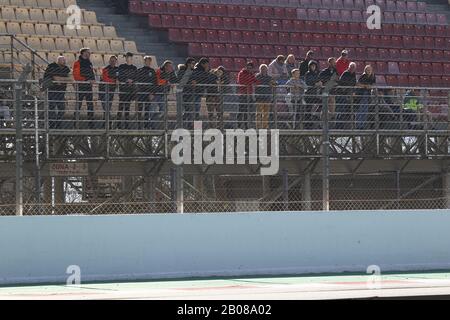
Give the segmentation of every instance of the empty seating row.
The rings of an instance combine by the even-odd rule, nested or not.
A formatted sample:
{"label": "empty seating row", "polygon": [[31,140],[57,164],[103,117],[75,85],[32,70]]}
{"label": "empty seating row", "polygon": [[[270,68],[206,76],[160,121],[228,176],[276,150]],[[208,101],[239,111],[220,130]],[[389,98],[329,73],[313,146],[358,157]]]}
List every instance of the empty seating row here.
{"label": "empty seating row", "polygon": [[450,37],[445,38],[437,37],[403,36],[392,36],[370,35],[319,34],[303,33],[272,32],[234,31],[199,30],[182,29],[170,29],[169,34],[169,40],[181,42],[207,42],[220,43],[265,44],[296,45],[300,44],[305,45],[315,45],[320,46],[325,44],[355,47],[364,46],[362,47],[402,48],[433,49],[450,50]]}
{"label": "empty seating row", "polygon": [[273,1],[268,2],[253,6],[244,4],[226,4],[226,1],[221,3],[195,3],[167,1],[145,1],[133,0],[129,2],[130,11],[135,14],[156,13],[210,15],[241,17],[271,17],[281,15],[295,15],[295,8],[299,7],[306,8],[341,9],[348,9],[365,10],[372,4],[378,5],[383,11],[402,12],[424,12],[428,9],[426,2],[406,1],[384,0],[307,0],[294,0],[288,5],[273,6]]}
{"label": "empty seating row", "polygon": [[149,25],[154,28],[198,28],[228,30],[247,30],[270,31],[282,31],[315,32],[324,33],[328,32],[355,33],[398,34],[443,35],[450,36],[450,29],[448,25],[421,25],[390,23],[382,23],[382,29],[368,30],[366,23],[354,22],[313,21],[309,20],[267,19],[229,18],[214,17],[175,15],[149,15],[148,18]]}
{"label": "empty seating row", "polygon": [[[66,23],[70,15],[66,11],[66,9],[57,9],[51,8],[43,9],[39,8],[1,7],[1,20],[25,22],[29,21],[42,22],[54,22]],[[98,24],[96,14],[94,11],[90,11],[82,10],[81,23],[85,24],[94,25]]]}
{"label": "empty seating row", "polygon": [[25,7],[23,6],[36,8],[38,7],[43,8],[66,8],[70,6],[71,5],[75,5],[77,4],[76,0],[0,0],[0,4],[3,8],[3,6],[8,6]]}
{"label": "empty seating row", "polygon": [[18,35],[22,34],[29,35],[52,36],[57,37],[86,37],[116,39],[118,39],[116,31],[113,26],[92,26],[82,25],[80,29],[70,29],[66,24],[31,23],[6,22],[0,21],[0,33],[9,34],[14,34]]}
{"label": "empty seating row", "polygon": [[[66,58],[66,64],[71,67],[73,63],[78,57],[77,53],[70,52],[60,52],[56,51],[52,52],[38,51],[37,55],[43,59],[35,59],[37,63],[45,66],[45,59],[51,62],[56,61],[59,56],[62,55]],[[108,64],[111,54],[106,54],[93,53],[91,56],[91,60],[95,68],[99,68],[104,66]],[[22,51],[20,52],[14,51],[13,63],[25,63],[31,61],[32,57],[32,53],[29,51]],[[11,63],[11,51],[0,51],[0,63]],[[143,55],[135,55],[133,58],[135,66],[143,66]],[[119,63],[125,63],[125,59],[123,55],[119,55],[118,58]],[[153,60],[156,61],[156,58]]]}
{"label": "empty seating row", "polygon": [[[77,52],[80,48],[89,47],[94,52],[100,52],[104,53],[113,52],[117,54],[122,54],[129,51],[134,53],[138,53],[136,45],[134,41],[111,40],[87,38],[52,38],[31,36],[25,37],[19,36],[15,38],[33,49],[39,51],[39,50],[54,51],[68,51]],[[11,38],[7,36],[0,36],[0,47],[7,48],[11,42]],[[25,48],[18,42],[13,44],[16,50],[21,50]]]}
{"label": "empty seating row", "polygon": [[[354,21],[361,22],[366,21],[370,14],[365,10],[329,9],[280,8],[266,7],[248,7],[255,9],[250,9],[249,14],[224,14],[220,15],[208,14],[198,14],[195,12],[186,13],[182,12],[167,12],[161,13],[157,11],[149,11],[148,14],[157,14],[170,16],[175,15],[193,15],[199,17],[205,17],[252,18],[257,19],[264,18],[293,19],[331,21]],[[447,25],[447,20],[446,15],[433,12],[396,12],[382,11],[383,17],[383,21],[389,23],[394,22],[412,24],[436,24]],[[226,8],[225,4],[223,7]]]}
{"label": "empty seating row", "polygon": [[[189,55],[198,57],[201,56],[219,56],[271,58],[279,54],[291,53],[299,57],[304,57],[307,51],[312,50],[316,53],[316,58],[321,58],[326,59],[333,56],[338,57],[344,47],[337,47],[321,46],[313,47],[297,46],[293,45],[285,46],[257,45],[213,44],[209,44],[190,43],[188,47]],[[445,51],[441,50],[432,50],[428,49],[422,50],[371,48],[348,48],[351,58],[362,59],[370,59],[392,61],[412,61],[435,62],[446,62],[450,61],[450,50]]]}

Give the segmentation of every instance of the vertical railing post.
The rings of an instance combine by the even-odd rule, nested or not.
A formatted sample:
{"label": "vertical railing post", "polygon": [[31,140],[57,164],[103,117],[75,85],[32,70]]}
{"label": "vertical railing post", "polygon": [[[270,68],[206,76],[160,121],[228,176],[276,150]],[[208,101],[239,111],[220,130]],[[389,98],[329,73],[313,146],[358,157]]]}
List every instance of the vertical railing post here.
{"label": "vertical railing post", "polygon": [[272,89],[272,105],[274,116],[274,121],[275,129],[278,129],[278,115],[277,104],[276,87],[273,86]]}
{"label": "vertical railing post", "polygon": [[329,121],[328,108],[328,101],[329,93],[323,93],[322,100],[323,106],[322,110],[323,116],[323,130],[322,153],[322,164],[323,168],[322,181],[323,196],[322,198],[323,206],[323,211],[329,211],[329,185],[330,165],[330,161],[329,157],[330,151]]}
{"label": "vertical railing post", "polygon": [[23,82],[19,81],[15,83],[14,93],[15,107],[15,115],[16,143],[16,183],[15,187],[16,207],[16,216],[23,216],[23,143],[22,120],[22,105],[21,98],[22,94]]}
{"label": "vertical railing post", "polygon": [[284,211],[288,211],[289,209],[289,177],[287,168],[282,170],[283,186],[283,195],[284,207]]}
{"label": "vertical railing post", "polygon": [[35,97],[34,105],[35,109],[35,161],[35,177],[36,199],[36,203],[39,207],[40,205],[41,198],[40,194],[41,178],[40,167],[40,163],[39,132],[38,134],[39,128],[39,116],[38,103],[38,99],[39,98]]}
{"label": "vertical railing post", "polygon": [[173,167],[170,171],[171,177],[171,188],[173,208],[174,208],[174,212],[179,213],[184,213],[184,205],[183,182],[183,170],[182,166],[178,166],[174,168]]}

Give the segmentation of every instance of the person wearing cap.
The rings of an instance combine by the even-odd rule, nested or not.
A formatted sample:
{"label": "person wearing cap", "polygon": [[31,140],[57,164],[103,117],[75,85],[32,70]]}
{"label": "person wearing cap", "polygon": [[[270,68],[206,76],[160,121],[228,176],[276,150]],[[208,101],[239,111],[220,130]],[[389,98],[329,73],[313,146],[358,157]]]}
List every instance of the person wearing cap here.
{"label": "person wearing cap", "polygon": [[350,62],[350,60],[348,60],[348,50],[343,50],[340,57],[337,59],[336,64],[336,69],[338,76],[340,76],[348,69]]}
{"label": "person wearing cap", "polygon": [[356,117],[356,127],[361,130],[367,128],[367,124],[366,124],[368,117],[371,112],[373,108],[370,108],[371,98],[373,88],[376,83],[376,78],[375,74],[371,65],[366,65],[363,74],[359,78],[356,85],[357,86],[356,93],[358,100],[359,105],[358,110]]}
{"label": "person wearing cap", "polygon": [[300,71],[300,76],[303,77],[305,76],[309,69],[309,62],[313,59],[314,53],[314,52],[310,50],[310,51],[307,52],[305,59],[301,62],[299,67]]}
{"label": "person wearing cap", "polygon": [[250,112],[252,108],[253,104],[253,98],[254,88],[258,83],[254,71],[254,63],[250,60],[246,65],[238,74],[237,79],[237,83],[239,86],[238,92],[239,94],[239,109],[237,117],[237,123],[238,127],[244,130],[248,128],[250,119]]}
{"label": "person wearing cap", "polygon": [[155,94],[157,87],[157,82],[156,71],[152,66],[153,60],[151,56],[144,56],[144,66],[137,70],[137,75],[138,91],[137,95],[138,107],[138,122],[140,129],[151,129],[153,120],[156,115],[156,110],[154,103]]}
{"label": "person wearing cap", "polygon": [[118,60],[117,56],[113,55],[109,59],[109,64],[102,69],[101,82],[99,89],[99,98],[102,102],[102,106],[104,111],[104,120],[106,120],[106,112],[110,112],[117,86],[118,76],[118,68],[117,64]]}
{"label": "person wearing cap", "polygon": [[135,85],[137,77],[137,67],[133,63],[133,53],[128,52],[124,55],[125,63],[121,64],[118,69],[119,91],[119,109],[117,117],[118,125],[118,129],[124,129],[128,128],[129,115],[130,111],[130,106],[132,102],[136,100],[136,87]]}
{"label": "person wearing cap", "polygon": [[65,96],[67,84],[66,84],[69,80],[70,68],[66,66],[66,60],[64,56],[59,56],[56,62],[49,64],[45,71],[43,78],[43,89],[47,89],[49,106],[49,118],[50,122],[49,124],[51,129],[59,127],[65,112]]}
{"label": "person wearing cap", "polygon": [[80,55],[78,60],[74,62],[73,67],[73,75],[74,79],[77,83],[76,87],[77,95],[77,101],[76,109],[74,113],[75,120],[79,120],[79,114],[83,101],[86,99],[88,120],[89,120],[91,126],[94,119],[93,91],[93,85],[95,82],[95,76],[92,61],[91,63],[90,58],[91,52],[89,48],[82,48],[80,51]]}

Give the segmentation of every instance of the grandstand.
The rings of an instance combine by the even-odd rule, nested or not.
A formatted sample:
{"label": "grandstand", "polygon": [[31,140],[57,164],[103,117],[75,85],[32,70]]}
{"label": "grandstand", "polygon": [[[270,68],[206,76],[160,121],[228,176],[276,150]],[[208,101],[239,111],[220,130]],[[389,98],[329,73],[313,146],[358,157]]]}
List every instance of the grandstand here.
{"label": "grandstand", "polygon": [[[11,87],[28,62],[33,66],[24,94],[24,153],[25,213],[125,213],[170,212],[184,198],[184,212],[258,210],[318,210],[323,208],[323,138],[329,134],[330,143],[329,190],[331,209],[446,208],[450,202],[447,186],[450,182],[447,172],[448,142],[448,112],[450,60],[449,6],[441,1],[340,0],[238,1],[129,1],[129,13],[117,12],[110,1],[58,0],[2,0],[0,31],[3,102],[11,118],[1,120],[2,214],[15,214],[15,139],[14,106],[18,103]],[[260,177],[256,165],[216,166],[184,166],[184,177],[178,177],[170,158],[171,149],[170,136],[179,123],[181,108],[176,85],[160,94],[164,107],[152,130],[145,130],[138,125],[141,114],[138,103],[132,102],[126,130],[121,128],[119,94],[113,95],[110,110],[106,112],[98,86],[93,89],[93,115],[84,104],[78,112],[77,82],[68,84],[60,127],[52,127],[46,94],[40,90],[39,82],[47,65],[63,54],[71,68],[81,47],[89,47],[98,83],[102,68],[108,64],[110,55],[118,55],[120,65],[124,62],[123,53],[132,51],[135,66],[142,67],[145,54],[153,57],[152,66],[155,70],[167,59],[174,62],[174,67],[190,56],[195,58],[208,57],[212,68],[223,66],[229,73],[230,91],[224,96],[224,114],[225,130],[240,125],[242,113],[238,110],[236,76],[250,59],[257,66],[270,63],[278,55],[294,54],[300,62],[308,51],[313,50],[322,70],[331,56],[338,57],[343,49],[349,50],[349,60],[356,62],[356,74],[362,74],[365,65],[373,65],[378,92],[373,96],[365,130],[358,130],[358,104],[354,102],[343,119],[331,109],[330,123],[324,124],[321,105],[311,111],[310,123],[296,125],[291,105],[282,91],[275,90],[270,113],[270,128],[280,129],[280,172],[274,177]],[[381,30],[368,30],[366,7],[373,3],[382,7],[383,18]],[[81,27],[73,30],[67,26],[67,7],[76,4],[81,7]],[[403,103],[413,93],[423,103],[421,108],[408,115]],[[206,123],[210,122],[206,96],[201,99],[200,119]],[[69,162],[84,168],[67,173],[56,170]],[[390,109],[392,102],[399,110]]]}

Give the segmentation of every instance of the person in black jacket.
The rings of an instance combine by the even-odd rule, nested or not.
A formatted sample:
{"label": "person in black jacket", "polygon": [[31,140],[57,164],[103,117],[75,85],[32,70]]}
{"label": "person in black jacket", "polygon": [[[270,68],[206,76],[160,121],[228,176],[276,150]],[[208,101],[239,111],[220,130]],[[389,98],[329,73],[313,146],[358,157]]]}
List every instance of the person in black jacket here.
{"label": "person in black jacket", "polygon": [[154,123],[158,122],[158,126],[160,127],[162,123],[159,119],[162,119],[166,113],[167,107],[167,99],[173,84],[174,86],[178,81],[176,73],[174,69],[173,62],[167,59],[156,71],[156,78],[157,82],[156,91],[154,99],[155,110]]}
{"label": "person in black jacket", "polygon": [[138,119],[140,128],[151,129],[153,119],[156,114],[154,102],[156,89],[157,89],[157,82],[156,71],[152,68],[152,64],[153,60],[151,56],[144,56],[144,66],[137,70],[138,93],[137,98],[139,102],[139,106]]}
{"label": "person in black jacket", "polygon": [[336,66],[336,58],[332,57],[328,59],[328,67],[324,69],[320,72],[319,77],[324,87],[323,93],[328,90],[329,95],[328,102],[328,107],[330,114],[334,114],[336,101],[335,100],[336,90],[335,88],[337,84],[339,77],[337,73]]}
{"label": "person in black jacket", "polygon": [[[130,107],[131,102],[136,99],[136,86],[135,86],[137,74],[137,67],[133,63],[133,53],[127,52],[124,56],[126,60],[126,63],[120,65],[118,71],[118,78],[120,83],[119,88],[119,111],[117,116],[118,126],[120,129],[124,129],[128,127]],[[122,124],[122,118],[125,121]]]}
{"label": "person in black jacket", "polygon": [[307,121],[313,119],[313,114],[321,105],[321,98],[319,95],[321,91],[322,86],[322,82],[319,76],[318,66],[317,61],[311,60],[308,65],[308,71],[305,76],[305,82],[308,87],[305,93],[305,98],[306,104],[305,109],[305,128],[313,128],[313,123]]}
{"label": "person in black jacket", "polygon": [[118,69],[117,65],[118,59],[116,55],[112,55],[109,60],[109,64],[102,69],[101,83],[99,87],[99,98],[102,102],[102,106],[104,111],[104,120],[106,120],[106,113],[110,112],[117,86],[118,76]]}
{"label": "person in black jacket", "polygon": [[70,69],[66,65],[66,60],[64,56],[59,56],[56,62],[49,64],[45,71],[43,79],[48,93],[49,111],[49,118],[50,122],[49,125],[51,129],[61,127],[61,122],[64,116],[65,110],[65,100],[66,86],[67,86],[65,82],[69,81],[69,77]]}
{"label": "person in black jacket", "polygon": [[301,77],[304,78],[306,74],[309,70],[309,64],[312,60],[314,56],[314,52],[310,50],[311,51],[308,51],[304,60],[302,60],[299,66],[300,72]]}
{"label": "person in black jacket", "polygon": [[354,89],[356,85],[357,81],[356,76],[356,64],[353,62],[351,62],[347,70],[343,73],[338,81],[338,84],[340,87],[337,92],[336,106],[337,120],[336,125],[337,129],[344,129],[349,127],[349,122],[351,118],[351,107],[353,99]]}
{"label": "person in black jacket", "polygon": [[199,120],[200,116],[201,99],[204,94],[206,89],[208,85],[208,80],[210,80],[209,67],[209,60],[206,58],[201,58],[195,67],[189,80],[188,84],[192,91],[189,101],[186,101],[183,120],[186,125],[190,126],[195,121]]}

